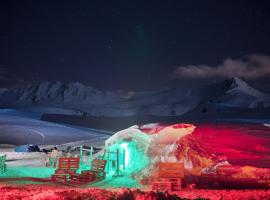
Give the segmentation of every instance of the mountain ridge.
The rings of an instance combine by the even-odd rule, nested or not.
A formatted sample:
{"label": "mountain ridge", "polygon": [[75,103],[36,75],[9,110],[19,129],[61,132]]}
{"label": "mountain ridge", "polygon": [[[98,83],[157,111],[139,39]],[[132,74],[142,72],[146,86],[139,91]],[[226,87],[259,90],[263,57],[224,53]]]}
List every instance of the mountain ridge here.
{"label": "mountain ridge", "polygon": [[47,113],[54,113],[53,108],[55,108],[55,114],[61,114],[61,109],[72,110],[76,114],[80,114],[94,116],[125,116],[148,115],[165,116],[178,115],[182,115],[196,109],[198,107],[203,107],[205,104],[218,106],[239,107],[250,109],[254,109],[258,107],[270,107],[270,94],[264,93],[251,87],[244,81],[236,77],[218,83],[201,86],[192,89],[186,88],[179,89],[177,88],[158,91],[146,92],[122,93],[110,91],[102,91],[78,82],[66,83],[62,83],[58,81],[53,82],[45,81],[28,85],[24,87],[9,89],[0,89],[0,106],[3,108],[27,108],[33,110],[42,107],[42,112],[46,114],[46,107],[50,108]]}

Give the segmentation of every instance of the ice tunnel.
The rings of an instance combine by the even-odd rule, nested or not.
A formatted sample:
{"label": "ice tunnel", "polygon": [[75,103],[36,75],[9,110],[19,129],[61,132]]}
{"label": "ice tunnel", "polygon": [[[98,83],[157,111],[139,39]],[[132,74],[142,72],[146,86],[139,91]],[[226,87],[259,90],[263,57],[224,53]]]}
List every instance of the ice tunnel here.
{"label": "ice tunnel", "polygon": [[[155,124],[149,124],[140,127],[138,126],[134,126],[124,130],[118,132],[108,139],[105,143],[105,147],[107,151],[114,152],[119,151],[119,162],[120,168],[125,170],[125,173],[127,173],[137,177],[148,176],[152,174],[152,170],[155,164],[159,162],[165,161],[176,162],[176,157],[172,154],[173,150],[177,150],[177,142],[180,138],[192,133],[196,126],[189,124],[178,124],[172,125],[162,126]],[[112,157],[116,155],[111,153],[109,159],[116,160],[116,159]]]}

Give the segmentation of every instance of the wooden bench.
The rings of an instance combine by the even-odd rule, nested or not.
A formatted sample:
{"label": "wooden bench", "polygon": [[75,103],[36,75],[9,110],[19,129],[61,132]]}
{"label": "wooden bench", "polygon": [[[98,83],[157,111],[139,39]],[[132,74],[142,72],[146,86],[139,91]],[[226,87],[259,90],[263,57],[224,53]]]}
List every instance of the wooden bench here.
{"label": "wooden bench", "polygon": [[0,155],[0,174],[1,174],[5,173],[7,169],[5,161],[6,161],[6,155],[2,155],[1,157]]}
{"label": "wooden bench", "polygon": [[104,179],[106,175],[105,171],[104,171],[106,166],[107,160],[94,159],[91,166],[90,170],[83,170],[81,174],[72,174],[70,177],[71,180],[76,183],[83,183],[90,182],[96,180]]}
{"label": "wooden bench", "polygon": [[184,176],[184,167],[183,163],[174,162],[162,162],[158,164],[156,174],[154,175],[154,179],[152,183],[152,190],[156,190],[163,191],[167,190],[168,191],[176,191],[181,189],[181,180]]}
{"label": "wooden bench", "polygon": [[76,171],[79,169],[80,159],[81,158],[60,157],[58,163],[58,169],[54,171],[56,172],[51,176],[51,180],[55,182],[56,181],[62,181],[65,183],[69,181],[70,177],[72,174],[76,174]]}

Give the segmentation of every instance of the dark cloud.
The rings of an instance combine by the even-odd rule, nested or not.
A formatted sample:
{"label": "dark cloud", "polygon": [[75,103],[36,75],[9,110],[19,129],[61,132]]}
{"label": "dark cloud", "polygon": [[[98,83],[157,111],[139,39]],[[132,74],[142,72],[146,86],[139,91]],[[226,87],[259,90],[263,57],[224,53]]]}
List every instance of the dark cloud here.
{"label": "dark cloud", "polygon": [[266,77],[270,75],[270,56],[266,55],[258,54],[247,55],[244,59],[237,59],[227,58],[220,64],[216,66],[202,65],[192,65],[180,66],[176,68],[173,74],[175,78],[183,78],[189,79],[203,78],[201,79],[208,78],[225,78],[238,77],[253,80],[260,78]]}

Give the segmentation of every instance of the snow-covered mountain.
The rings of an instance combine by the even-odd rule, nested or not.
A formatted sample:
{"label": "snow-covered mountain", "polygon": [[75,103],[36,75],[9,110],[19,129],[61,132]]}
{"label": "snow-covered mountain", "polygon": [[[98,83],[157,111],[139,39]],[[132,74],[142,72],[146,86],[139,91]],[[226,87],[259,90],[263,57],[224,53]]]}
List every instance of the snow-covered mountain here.
{"label": "snow-covered mountain", "polygon": [[126,94],[114,92],[104,92],[84,85],[80,83],[72,83],[66,84],[58,82],[42,82],[29,85],[21,88],[11,89],[0,89],[0,106],[3,108],[18,108],[26,110],[44,113],[67,114],[73,114],[97,116],[124,116],[147,115],[167,116],[178,115],[182,115],[206,107],[238,108],[253,109],[265,107],[270,107],[270,95],[259,91],[251,87],[244,81],[238,78],[232,78],[232,79],[210,85],[200,86],[196,88],[174,89],[170,89],[152,92],[139,92],[126,95]]}
{"label": "snow-covered mountain", "polygon": [[71,103],[77,103],[81,104],[85,103],[95,105],[99,105],[117,100],[119,98],[116,94],[109,92],[102,92],[93,88],[89,87],[77,82],[65,84],[58,82],[51,82],[45,81],[43,82],[31,84],[25,87],[8,90],[3,88],[0,92],[1,98],[1,104],[5,104],[10,105],[12,104],[17,105],[54,105],[58,103],[62,103],[66,104]]}
{"label": "snow-covered mountain", "polygon": [[269,94],[266,94],[255,89],[251,87],[245,82],[242,80],[238,78],[234,78],[228,81],[227,80],[228,87],[224,95],[220,96],[214,100],[218,103],[222,103],[225,105],[238,107],[242,107],[255,108],[262,106],[263,107],[269,107],[270,103]]}

